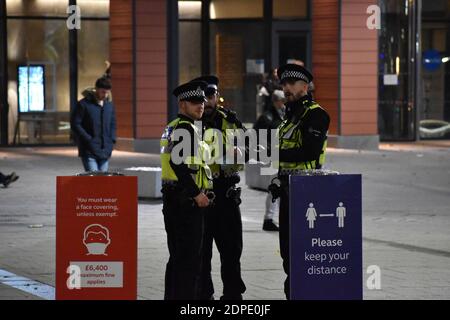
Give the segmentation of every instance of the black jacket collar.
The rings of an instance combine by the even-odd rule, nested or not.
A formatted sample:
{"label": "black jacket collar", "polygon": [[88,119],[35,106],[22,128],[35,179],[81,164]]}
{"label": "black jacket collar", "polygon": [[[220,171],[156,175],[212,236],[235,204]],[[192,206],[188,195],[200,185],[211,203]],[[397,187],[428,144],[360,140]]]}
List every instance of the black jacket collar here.
{"label": "black jacket collar", "polygon": [[269,108],[269,112],[273,115],[273,117],[281,121],[283,120],[281,116],[279,111],[274,107],[276,106],[271,105],[270,110]]}
{"label": "black jacket collar", "polygon": [[180,119],[188,121],[192,123],[193,125],[194,121],[194,120],[190,118],[189,117],[182,114],[178,114],[178,118],[180,118]]}
{"label": "black jacket collar", "polygon": [[312,102],[311,98],[307,95],[305,95],[300,99],[296,101],[292,102],[288,102],[286,105],[286,118],[288,119],[294,116],[300,116],[303,112]]}
{"label": "black jacket collar", "polygon": [[218,113],[217,107],[215,107],[213,112],[209,115],[206,115],[204,112],[202,119],[203,123],[206,127],[207,128],[212,128],[221,129],[223,116],[222,115],[219,111]]}

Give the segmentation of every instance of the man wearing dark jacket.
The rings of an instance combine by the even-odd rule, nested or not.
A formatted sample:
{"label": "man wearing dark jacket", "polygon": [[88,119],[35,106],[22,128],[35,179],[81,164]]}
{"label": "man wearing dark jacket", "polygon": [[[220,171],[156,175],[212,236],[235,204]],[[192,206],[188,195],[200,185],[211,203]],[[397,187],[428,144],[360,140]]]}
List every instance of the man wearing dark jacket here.
{"label": "man wearing dark jacket", "polygon": [[114,107],[111,101],[107,100],[108,95],[111,89],[111,83],[108,78],[102,77],[97,80],[95,84],[95,91],[91,91],[87,92],[85,98],[79,101],[72,114],[71,125],[78,146],[79,156],[82,160],[85,171],[108,171],[109,162],[116,139],[116,120]]}
{"label": "man wearing dark jacket", "polygon": [[[285,104],[284,106],[285,99],[283,91],[278,89],[273,91],[272,96],[272,104],[257,120],[254,126],[254,130],[265,129],[277,129],[282,122],[284,117],[285,111]],[[268,133],[268,138],[270,141],[270,135]],[[268,148],[270,146],[269,140],[268,142]]]}

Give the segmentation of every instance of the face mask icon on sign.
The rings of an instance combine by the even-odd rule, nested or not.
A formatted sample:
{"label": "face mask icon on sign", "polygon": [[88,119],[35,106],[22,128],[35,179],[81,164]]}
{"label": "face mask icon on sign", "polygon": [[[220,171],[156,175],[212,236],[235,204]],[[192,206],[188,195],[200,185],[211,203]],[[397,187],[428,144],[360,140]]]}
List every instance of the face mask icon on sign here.
{"label": "face mask icon on sign", "polygon": [[111,242],[109,235],[109,230],[105,227],[99,224],[92,224],[85,228],[83,242],[86,247],[88,251],[87,255],[107,255],[106,250]]}

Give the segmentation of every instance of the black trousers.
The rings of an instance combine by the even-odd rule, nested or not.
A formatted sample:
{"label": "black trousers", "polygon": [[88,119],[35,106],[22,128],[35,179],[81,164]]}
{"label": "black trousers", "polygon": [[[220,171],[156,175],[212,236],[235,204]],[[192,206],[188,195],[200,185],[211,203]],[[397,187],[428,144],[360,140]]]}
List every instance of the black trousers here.
{"label": "black trousers", "polygon": [[165,227],[167,235],[167,240],[170,257],[166,266],[165,281],[165,289],[164,300],[190,300],[199,298],[198,294],[201,263],[202,246],[204,227],[204,210],[193,205],[192,200],[182,195],[181,190],[163,190],[163,210]]}
{"label": "black trousers", "polygon": [[241,214],[239,206],[234,200],[227,197],[225,192],[235,184],[223,178],[214,180],[215,204],[207,210],[205,217],[205,230],[203,248],[203,254],[201,278],[201,299],[210,299],[214,292],[214,288],[211,276],[211,262],[213,251],[213,240],[214,240],[220,255],[221,267],[221,276],[223,284],[223,294],[222,299],[227,300],[237,300],[242,299],[242,293],[245,293],[246,288],[241,276],[241,270],[240,259],[243,247]]}
{"label": "black trousers", "polygon": [[283,268],[287,276],[284,283],[284,291],[287,299],[290,300],[290,272],[289,239],[289,189],[288,178],[281,178],[280,176],[281,186],[280,206],[279,219],[279,231],[280,251],[283,262]]}

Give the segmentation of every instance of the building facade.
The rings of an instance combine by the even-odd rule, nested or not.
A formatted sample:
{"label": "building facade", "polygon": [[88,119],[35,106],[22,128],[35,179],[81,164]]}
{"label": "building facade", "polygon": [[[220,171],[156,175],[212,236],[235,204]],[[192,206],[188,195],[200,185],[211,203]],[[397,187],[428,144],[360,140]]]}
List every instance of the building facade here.
{"label": "building facade", "polygon": [[[105,61],[110,61],[112,66],[113,95],[118,121],[118,148],[126,150],[153,152],[159,150],[159,138],[166,123],[177,114],[177,105],[170,92],[178,84],[203,74],[217,74],[221,80],[220,89],[226,106],[234,109],[245,123],[252,123],[261,112],[259,88],[273,68],[292,60],[301,60],[314,74],[315,98],[331,115],[330,146],[376,149],[380,140],[399,140],[412,141],[425,138],[449,138],[450,131],[450,0],[423,1],[419,0],[294,0],[207,0],[199,1],[143,0],[0,0],[0,145],[35,144],[70,144],[70,112],[84,89],[91,86],[106,68]],[[75,10],[71,5],[77,6],[80,17],[79,29],[70,27]],[[380,29],[372,28],[373,22],[380,22]]]}

